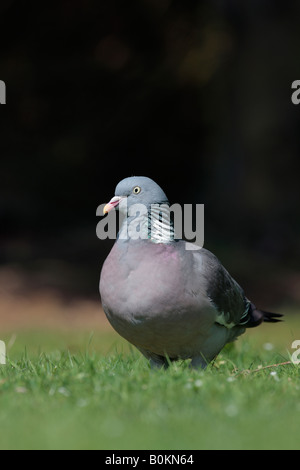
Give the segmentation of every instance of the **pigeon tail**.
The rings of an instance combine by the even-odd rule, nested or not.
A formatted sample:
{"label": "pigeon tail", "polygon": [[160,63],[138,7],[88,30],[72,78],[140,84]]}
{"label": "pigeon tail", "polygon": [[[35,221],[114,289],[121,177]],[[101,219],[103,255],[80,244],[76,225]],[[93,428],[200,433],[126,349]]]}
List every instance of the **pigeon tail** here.
{"label": "pigeon tail", "polygon": [[268,312],[261,310],[257,309],[255,305],[251,303],[250,306],[248,314],[248,322],[244,325],[248,328],[259,326],[262,322],[266,322],[275,323],[283,321],[279,319],[284,316],[281,314]]}

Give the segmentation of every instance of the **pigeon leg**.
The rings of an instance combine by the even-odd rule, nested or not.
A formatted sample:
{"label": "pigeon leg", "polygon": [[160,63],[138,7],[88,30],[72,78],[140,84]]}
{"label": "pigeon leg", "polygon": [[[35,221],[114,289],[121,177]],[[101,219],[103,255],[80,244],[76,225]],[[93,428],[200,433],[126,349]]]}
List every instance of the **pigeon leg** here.
{"label": "pigeon leg", "polygon": [[190,367],[194,369],[206,369],[209,363],[209,361],[203,356],[205,355],[201,355],[197,356],[194,356],[190,364]]}
{"label": "pigeon leg", "polygon": [[145,349],[138,347],[137,349],[149,360],[151,369],[155,369],[162,368],[166,369],[169,367],[169,363],[166,357],[153,353]]}
{"label": "pigeon leg", "polygon": [[169,365],[166,359],[162,357],[158,360],[159,359],[155,358],[156,359],[150,358],[150,365],[151,369],[157,369],[162,368],[166,369],[170,366]]}

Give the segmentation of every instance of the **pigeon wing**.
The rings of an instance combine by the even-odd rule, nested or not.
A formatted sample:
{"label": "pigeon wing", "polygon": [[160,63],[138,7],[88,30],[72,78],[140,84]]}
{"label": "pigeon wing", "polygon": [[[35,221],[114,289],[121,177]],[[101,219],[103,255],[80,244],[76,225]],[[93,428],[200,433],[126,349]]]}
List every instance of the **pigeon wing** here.
{"label": "pigeon wing", "polygon": [[246,297],[243,290],[238,283],[234,280],[223,266],[216,256],[207,250],[203,248],[199,252],[201,259],[201,268],[206,284],[206,293],[209,299],[214,306],[217,312],[216,322],[228,328],[231,328],[238,325],[242,325],[246,323],[248,318],[248,312],[250,307],[250,303]]}

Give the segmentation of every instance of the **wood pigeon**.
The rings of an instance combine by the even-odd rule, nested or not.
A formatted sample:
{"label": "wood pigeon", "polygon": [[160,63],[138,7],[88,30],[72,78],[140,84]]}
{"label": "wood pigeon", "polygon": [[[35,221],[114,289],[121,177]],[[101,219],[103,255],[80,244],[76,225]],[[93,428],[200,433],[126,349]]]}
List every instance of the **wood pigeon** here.
{"label": "wood pigeon", "polygon": [[[181,359],[191,359],[191,366],[205,368],[218,354],[227,343],[232,341],[245,332],[246,328],[257,326],[264,322],[277,322],[282,315],[265,312],[257,309],[253,303],[248,300],[239,284],[233,279],[214,254],[204,248],[194,249],[194,245],[176,237],[171,223],[167,224],[164,210],[155,217],[150,207],[169,207],[168,199],[162,189],[152,180],[146,177],[130,177],[121,181],[116,188],[115,195],[105,207],[104,214],[114,209],[119,210],[125,217],[116,241],[102,268],[100,283],[100,292],[104,311],[113,328],[124,338],[138,348],[143,355],[149,359],[152,367],[168,367],[170,361]],[[136,207],[141,208],[138,212],[131,209]]]}

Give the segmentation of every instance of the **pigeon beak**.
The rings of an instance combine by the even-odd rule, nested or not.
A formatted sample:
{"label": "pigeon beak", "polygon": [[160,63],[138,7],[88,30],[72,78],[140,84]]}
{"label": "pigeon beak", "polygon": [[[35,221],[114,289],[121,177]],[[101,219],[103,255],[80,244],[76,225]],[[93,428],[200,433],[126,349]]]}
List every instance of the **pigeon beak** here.
{"label": "pigeon beak", "polygon": [[113,209],[118,206],[122,198],[123,197],[120,197],[116,196],[112,198],[108,204],[106,204],[103,210],[103,213],[104,215],[108,213]]}

